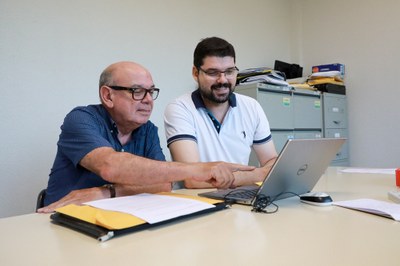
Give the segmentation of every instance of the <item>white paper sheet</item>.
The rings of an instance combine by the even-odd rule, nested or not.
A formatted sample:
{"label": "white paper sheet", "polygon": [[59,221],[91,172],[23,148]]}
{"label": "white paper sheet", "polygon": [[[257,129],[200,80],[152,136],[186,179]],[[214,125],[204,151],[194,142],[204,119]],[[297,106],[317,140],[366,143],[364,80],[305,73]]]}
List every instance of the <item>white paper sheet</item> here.
{"label": "white paper sheet", "polygon": [[391,218],[397,221],[400,221],[400,204],[392,203],[371,199],[356,199],[358,200],[340,201],[335,202],[332,204],[339,206],[352,209],[366,212],[379,215],[386,217]]}
{"label": "white paper sheet", "polygon": [[94,207],[107,210],[123,212],[133,215],[142,219],[151,224],[167,220],[188,214],[215,207],[214,205],[195,200],[170,196],[149,194],[145,193],[138,195],[105,199],[83,203]]}
{"label": "white paper sheet", "polygon": [[395,174],[395,169],[393,168],[346,168],[339,171],[346,173],[363,173],[380,174]]}

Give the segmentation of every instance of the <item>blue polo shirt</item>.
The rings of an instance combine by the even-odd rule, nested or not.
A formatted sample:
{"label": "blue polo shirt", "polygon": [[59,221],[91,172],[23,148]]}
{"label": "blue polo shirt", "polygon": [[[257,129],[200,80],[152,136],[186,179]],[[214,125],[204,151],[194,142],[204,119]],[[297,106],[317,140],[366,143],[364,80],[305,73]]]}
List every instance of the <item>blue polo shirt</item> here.
{"label": "blue polo shirt", "polygon": [[60,199],[73,190],[101,186],[108,183],[99,176],[87,170],[79,165],[80,160],[91,151],[100,147],[110,147],[119,152],[128,152],[140,156],[156,160],[165,161],[165,157],[161,148],[158,135],[158,128],[150,121],[136,129],[132,134],[131,141],[122,146],[117,137],[118,131],[116,126],[107,112],[102,105],[90,105],[85,107],[78,107],[74,109],[65,117],[59,138],[57,152],[53,166],[50,173],[44,205],[48,205]]}

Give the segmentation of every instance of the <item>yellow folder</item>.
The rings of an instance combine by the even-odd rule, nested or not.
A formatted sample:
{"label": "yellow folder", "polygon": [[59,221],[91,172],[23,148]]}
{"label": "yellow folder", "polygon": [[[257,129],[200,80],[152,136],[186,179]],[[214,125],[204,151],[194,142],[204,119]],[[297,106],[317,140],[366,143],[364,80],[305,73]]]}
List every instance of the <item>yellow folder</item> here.
{"label": "yellow folder", "polygon": [[[148,223],[147,222],[139,218],[129,214],[125,213],[100,209],[90,206],[84,205],[80,206],[73,204],[72,204],[56,209],[56,212],[73,217],[86,222],[103,227],[110,230],[119,230],[128,228],[144,224]],[[158,195],[163,195],[172,196],[191,199],[197,200],[211,204],[216,205],[214,204],[222,203],[223,201],[194,196],[173,193],[171,192],[166,192],[164,193],[158,193]]]}

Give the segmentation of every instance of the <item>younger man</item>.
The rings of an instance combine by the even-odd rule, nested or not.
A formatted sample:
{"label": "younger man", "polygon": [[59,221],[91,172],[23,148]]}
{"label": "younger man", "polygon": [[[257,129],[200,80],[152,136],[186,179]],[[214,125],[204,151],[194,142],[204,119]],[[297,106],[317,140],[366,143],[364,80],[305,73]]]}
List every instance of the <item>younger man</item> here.
{"label": "younger man", "polygon": [[[192,75],[198,85],[198,89],[191,93],[181,96],[168,105],[164,114],[164,121],[168,148],[174,161],[185,162],[208,162],[218,160],[243,164],[248,164],[251,151],[253,147],[259,161],[260,167],[250,171],[238,171],[234,173],[235,179],[231,187],[246,185],[263,180],[269,171],[277,156],[276,150],[272,140],[269,124],[265,114],[259,103],[251,98],[234,92],[238,70],[235,64],[235,51],[232,45],[223,39],[216,37],[211,37],[202,40],[197,46],[194,52],[194,65],[192,69]],[[202,188],[211,187],[207,183],[194,180],[185,180],[185,187],[190,188]]]}

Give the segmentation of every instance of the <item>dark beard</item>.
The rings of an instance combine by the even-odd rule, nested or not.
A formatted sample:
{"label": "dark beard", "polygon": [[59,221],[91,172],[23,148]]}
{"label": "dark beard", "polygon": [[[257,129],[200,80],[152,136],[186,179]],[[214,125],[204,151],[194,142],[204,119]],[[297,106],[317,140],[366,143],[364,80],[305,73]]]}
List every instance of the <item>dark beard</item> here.
{"label": "dark beard", "polygon": [[[230,95],[233,93],[232,86],[230,83],[219,83],[211,86],[211,91],[209,92],[204,92],[204,91],[200,89],[200,93],[202,97],[214,103],[224,103],[229,100]],[[224,97],[225,98],[217,98],[213,93],[213,91],[224,87],[229,88],[229,94]]]}

